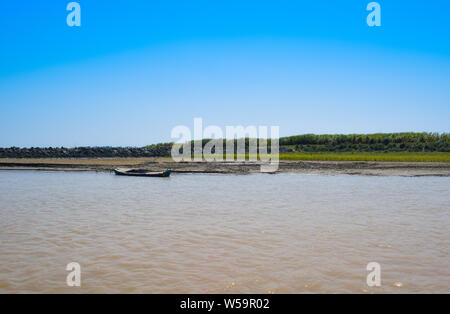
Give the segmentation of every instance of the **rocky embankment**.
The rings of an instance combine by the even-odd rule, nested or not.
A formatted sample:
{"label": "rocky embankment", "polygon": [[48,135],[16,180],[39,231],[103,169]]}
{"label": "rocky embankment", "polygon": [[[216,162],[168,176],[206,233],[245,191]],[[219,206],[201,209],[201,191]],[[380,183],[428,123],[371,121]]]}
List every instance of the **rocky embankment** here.
{"label": "rocky embankment", "polygon": [[6,148],[0,148],[0,158],[111,158],[118,157],[116,158],[129,157],[161,157],[170,155],[171,146],[156,146],[154,147],[135,148],[113,147],[98,147],[56,148],[51,147],[47,148],[20,148],[16,147]]}

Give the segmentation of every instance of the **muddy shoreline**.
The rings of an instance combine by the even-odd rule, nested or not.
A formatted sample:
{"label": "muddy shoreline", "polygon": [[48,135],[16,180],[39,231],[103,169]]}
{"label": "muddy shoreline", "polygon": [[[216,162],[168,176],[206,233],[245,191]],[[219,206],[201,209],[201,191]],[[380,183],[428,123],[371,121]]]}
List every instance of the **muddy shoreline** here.
{"label": "muddy shoreline", "polygon": [[[118,167],[130,167],[146,169],[153,171],[158,171],[164,169],[172,169],[173,173],[208,173],[231,174],[243,174],[260,173],[261,164],[254,162],[175,162],[169,158],[145,158],[139,159],[102,158],[98,159],[46,159],[38,160],[28,159],[24,160],[12,159],[0,159],[0,170],[30,170],[63,171],[94,171],[109,172]],[[281,160],[276,173],[326,174],[370,175],[377,176],[450,176],[450,163],[426,162],[377,162],[355,161],[303,161]]]}

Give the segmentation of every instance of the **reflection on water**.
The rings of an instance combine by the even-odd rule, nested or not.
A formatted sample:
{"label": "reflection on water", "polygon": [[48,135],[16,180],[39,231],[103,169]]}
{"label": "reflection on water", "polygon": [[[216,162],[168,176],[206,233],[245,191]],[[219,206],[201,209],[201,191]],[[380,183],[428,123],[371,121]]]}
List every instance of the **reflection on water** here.
{"label": "reflection on water", "polygon": [[[294,174],[237,176],[233,175],[174,175],[170,179],[117,177],[106,173],[77,173],[22,171],[0,171],[0,292],[52,292],[193,293],[229,293],[378,292],[450,292],[450,214],[450,177],[423,177],[419,178],[304,175]],[[379,289],[366,286],[366,265],[373,261],[381,264],[382,285]],[[82,288],[66,287],[66,264],[77,261],[81,266]]]}

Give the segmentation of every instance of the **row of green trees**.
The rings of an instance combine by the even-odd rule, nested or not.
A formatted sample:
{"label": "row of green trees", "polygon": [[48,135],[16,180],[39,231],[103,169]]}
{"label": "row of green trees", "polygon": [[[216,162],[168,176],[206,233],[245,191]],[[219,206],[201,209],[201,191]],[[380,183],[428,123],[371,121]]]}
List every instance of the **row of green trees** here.
{"label": "row of green trees", "polygon": [[[308,134],[279,138],[280,152],[298,151],[299,152],[349,152],[353,151],[360,152],[371,152],[375,151],[398,152],[406,151],[415,152],[450,152],[450,133],[409,133],[387,133],[365,134],[352,134],[322,135]],[[151,148],[172,146],[172,143],[163,143],[147,146]],[[249,138],[245,138],[246,151],[248,151]],[[209,142],[211,139],[203,139],[202,146]],[[226,141],[223,140],[224,151],[226,151]],[[192,140],[191,145],[193,151],[194,143]],[[270,140],[268,140],[268,145],[270,150]],[[236,147],[236,139],[234,143]]]}
{"label": "row of green trees", "polygon": [[338,135],[319,135],[309,134],[280,138],[280,146],[284,146],[288,145],[292,147],[297,151],[310,151],[314,152],[327,151],[408,151],[418,152],[420,151],[431,152],[450,152],[450,133],[378,133],[376,134],[360,134]]}

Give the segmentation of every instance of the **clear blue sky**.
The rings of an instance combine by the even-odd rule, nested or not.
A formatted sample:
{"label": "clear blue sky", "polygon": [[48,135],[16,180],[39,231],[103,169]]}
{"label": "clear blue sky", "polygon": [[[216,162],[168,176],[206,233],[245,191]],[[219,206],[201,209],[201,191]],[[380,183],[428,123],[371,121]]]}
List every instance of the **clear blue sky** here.
{"label": "clear blue sky", "polygon": [[137,146],[170,140],[171,129],[178,124],[192,127],[194,117],[202,117],[205,125],[279,125],[282,136],[306,133],[360,133],[414,131],[450,132],[450,1],[380,0],[382,26],[370,28],[366,23],[366,6],[370,1],[353,0],[323,1],[169,0],[159,1],[147,0],[81,0],[81,28],[66,26],[66,6],[69,1],[33,1],[15,0],[0,2],[0,147],[17,146],[55,146],[114,145]]}

